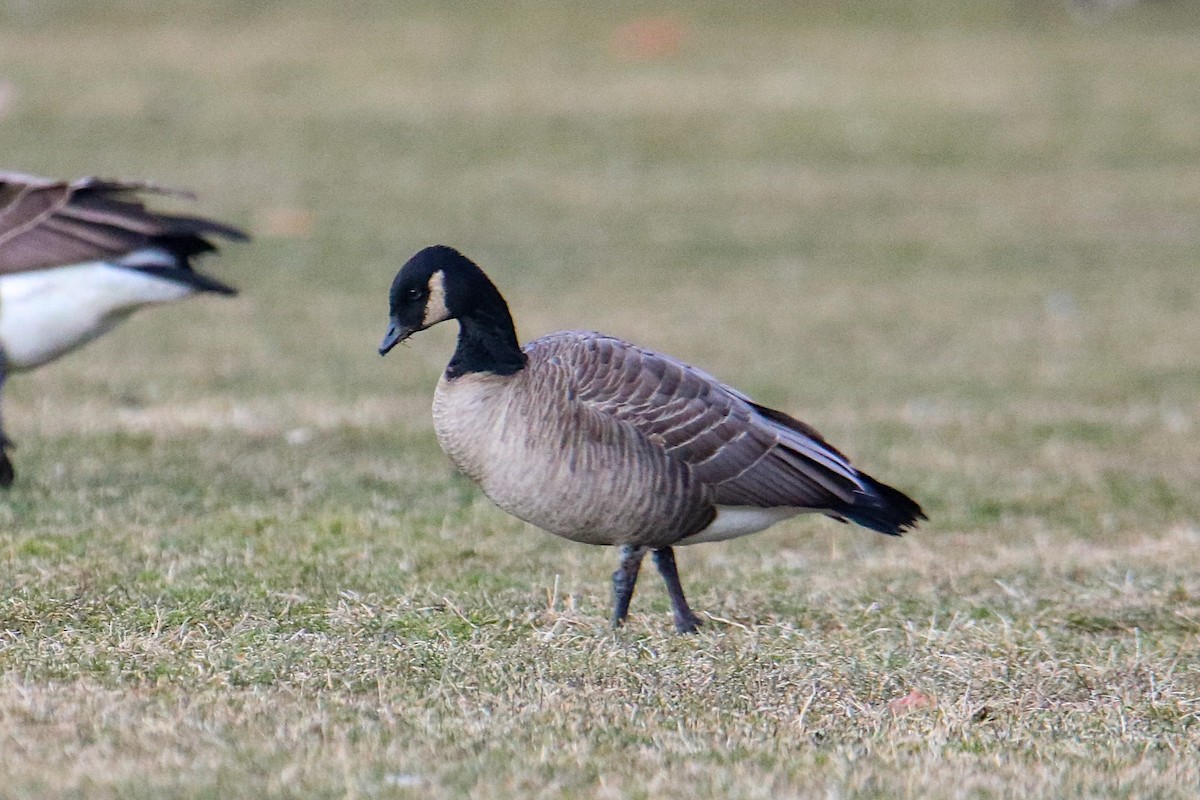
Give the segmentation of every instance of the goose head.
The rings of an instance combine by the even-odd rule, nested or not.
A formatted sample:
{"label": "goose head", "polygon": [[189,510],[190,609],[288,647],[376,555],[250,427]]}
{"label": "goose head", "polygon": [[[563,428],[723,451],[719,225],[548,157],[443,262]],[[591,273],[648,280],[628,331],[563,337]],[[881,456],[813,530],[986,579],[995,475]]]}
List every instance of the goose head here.
{"label": "goose head", "polygon": [[408,260],[395,276],[389,293],[389,325],[379,348],[380,355],[385,355],[396,345],[418,332],[450,319],[477,322],[511,328],[511,320],[506,303],[492,282],[476,264],[453,248],[441,244],[422,249]]}

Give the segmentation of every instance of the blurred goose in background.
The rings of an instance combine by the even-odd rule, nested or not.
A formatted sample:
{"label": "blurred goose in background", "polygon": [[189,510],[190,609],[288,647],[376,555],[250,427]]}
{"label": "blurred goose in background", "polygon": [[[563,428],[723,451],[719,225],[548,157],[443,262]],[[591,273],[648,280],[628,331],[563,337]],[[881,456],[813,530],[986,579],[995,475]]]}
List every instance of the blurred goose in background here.
{"label": "blurred goose in background", "polygon": [[[234,288],[192,269],[191,257],[217,249],[206,237],[215,236],[236,241],[248,239],[241,230],[204,218],[160,213],[145,208],[137,193],[182,194],[145,183],[88,178],[66,182],[0,171],[0,392],[9,373],[38,367],[103,334],[141,306],[176,301],[197,292],[234,295]],[[13,445],[5,434],[0,415],[0,486],[11,485],[15,473],[6,451]]]}
{"label": "blurred goose in background", "polygon": [[742,393],[673,358],[598,333],[574,331],[554,333],[520,346],[506,301],[481,269],[453,248],[438,245],[421,250],[400,269],[390,289],[390,324],[378,351],[383,354],[418,331],[453,318],[460,324],[457,348],[437,386],[433,408],[434,426],[443,451],[501,509],[549,532],[582,543],[620,547],[620,565],[613,575],[613,626],[625,620],[642,560],[649,551],[667,587],[678,632],[693,632],[701,622],[687,604],[676,567],[673,546],[723,540],[754,533],[803,512],[815,512],[895,536],[926,518],[912,498],[856,469],[814,429],[784,413],[756,404]]}

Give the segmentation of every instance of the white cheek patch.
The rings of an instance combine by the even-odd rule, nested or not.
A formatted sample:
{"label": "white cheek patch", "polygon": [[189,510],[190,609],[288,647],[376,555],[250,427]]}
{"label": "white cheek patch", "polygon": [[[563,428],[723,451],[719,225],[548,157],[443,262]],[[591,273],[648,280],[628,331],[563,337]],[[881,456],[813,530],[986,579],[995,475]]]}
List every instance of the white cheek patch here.
{"label": "white cheek patch", "polygon": [[440,270],[431,275],[427,285],[428,293],[422,325],[428,327],[450,318],[450,313],[446,305],[444,279],[444,272]]}

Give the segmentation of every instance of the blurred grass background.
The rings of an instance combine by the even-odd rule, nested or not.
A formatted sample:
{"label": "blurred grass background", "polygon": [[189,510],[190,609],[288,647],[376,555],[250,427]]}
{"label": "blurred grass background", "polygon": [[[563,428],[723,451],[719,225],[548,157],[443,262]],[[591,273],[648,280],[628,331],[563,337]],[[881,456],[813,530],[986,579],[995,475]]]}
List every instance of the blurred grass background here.
{"label": "blurred grass background", "polygon": [[[892,2],[511,4],[24,2],[0,2],[0,146],[5,167],[43,175],[137,177],[195,190],[193,210],[246,226],[258,238],[204,265],[244,293],[145,313],[83,351],[6,386],[4,407],[21,481],[0,500],[0,671],[0,772],[13,795],[146,794],[601,796],[1163,796],[1199,780],[1179,754],[1197,746],[1200,518],[1198,261],[1200,232],[1200,7],[1182,0],[1126,4]],[[435,444],[427,407],[454,331],[432,330],[383,362],[375,355],[393,271],[419,247],[451,243],[481,262],[508,296],[524,339],[562,328],[596,328],[679,356],[812,423],[869,471],[912,492],[932,522],[900,543],[807,519],[756,537],[679,554],[694,605],[718,617],[698,639],[671,639],[665,594],[647,581],[627,632],[604,634],[611,553],[560,542],[501,515],[449,469]],[[916,687],[939,702],[894,720],[886,702]]]}

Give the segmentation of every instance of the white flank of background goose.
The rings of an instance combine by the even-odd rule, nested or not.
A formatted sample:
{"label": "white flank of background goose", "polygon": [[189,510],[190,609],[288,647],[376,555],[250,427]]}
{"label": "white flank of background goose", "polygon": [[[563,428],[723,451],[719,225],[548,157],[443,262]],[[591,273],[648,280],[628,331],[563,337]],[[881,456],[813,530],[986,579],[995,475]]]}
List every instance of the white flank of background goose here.
{"label": "white flank of background goose", "polygon": [[[234,288],[192,269],[191,257],[215,250],[209,235],[240,241],[248,238],[241,231],[208,219],[149,211],[135,195],[140,192],[181,194],[143,183],[86,178],[70,183],[9,172],[0,172],[0,392],[9,373],[38,367],[103,334],[141,306],[176,301],[198,292],[233,295]],[[0,486],[11,485],[15,473],[6,451],[12,445],[0,423]]]}
{"label": "white flank of background goose", "polygon": [[502,509],[544,530],[578,542],[621,547],[620,565],[613,574],[614,626],[626,618],[642,558],[649,551],[668,588],[677,631],[693,632],[701,622],[686,604],[672,547],[744,536],[803,512],[816,512],[895,536],[925,518],[919,505],[901,492],[857,470],[813,428],[781,412],[758,405],[742,393],[673,358],[595,332],[558,332],[520,346],[506,302],[481,268],[452,248],[435,245],[419,252],[400,269],[390,290],[390,326],[378,350],[384,354],[414,333],[451,318],[460,323],[457,348],[436,389],[433,416],[438,440],[450,459]]}

